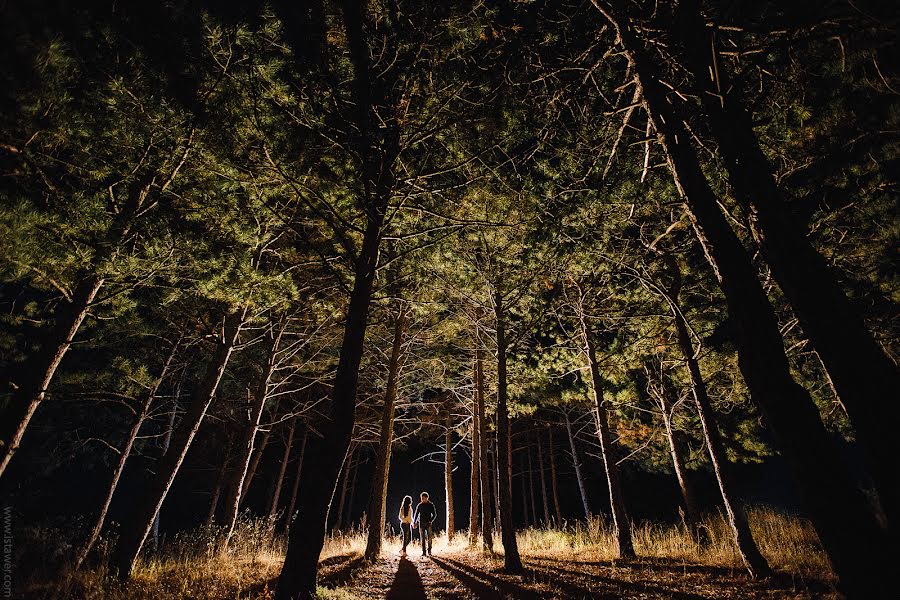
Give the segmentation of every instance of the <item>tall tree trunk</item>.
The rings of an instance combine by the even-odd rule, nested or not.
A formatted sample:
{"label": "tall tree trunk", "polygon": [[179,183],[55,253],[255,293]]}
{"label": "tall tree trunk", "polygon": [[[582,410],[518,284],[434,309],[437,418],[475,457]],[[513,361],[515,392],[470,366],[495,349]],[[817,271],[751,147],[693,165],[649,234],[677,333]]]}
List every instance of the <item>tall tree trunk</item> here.
{"label": "tall tree trunk", "polygon": [[469,545],[473,547],[477,544],[478,532],[478,521],[480,498],[480,462],[479,433],[476,403],[473,397],[472,416],[470,426],[471,459],[470,462],[470,495],[469,528],[468,537]]}
{"label": "tall tree trunk", "polygon": [[353,466],[354,447],[350,445],[343,470],[343,481],[340,488],[340,494],[338,500],[338,504],[333,525],[333,532],[339,532],[343,529],[344,510],[351,473]]}
{"label": "tall tree trunk", "polygon": [[543,451],[543,445],[541,439],[541,431],[540,427],[535,432],[535,436],[537,440],[537,445],[538,465],[540,478],[542,502],[545,527],[550,527],[551,523],[547,489]]}
{"label": "tall tree trunk", "polygon": [[357,484],[361,465],[366,462],[360,452],[360,454],[357,458],[352,473],[349,489],[349,497],[346,506],[346,514],[344,520],[348,529],[352,529],[355,525],[355,522],[353,518],[353,508],[355,505],[355,496],[358,488]]}
{"label": "tall tree trunk", "polygon": [[669,394],[668,384],[665,380],[665,375],[660,373],[652,387],[652,394],[658,402],[666,431],[666,435],[674,469],[684,505],[685,517],[686,524],[693,528],[699,523],[700,513],[693,487],[690,481],[682,459],[681,448],[673,422],[673,406]]}
{"label": "tall tree trunk", "polygon": [[675,33],[685,50],[686,64],[693,73],[713,135],[721,155],[735,199],[748,214],[752,233],[779,286],[788,300],[804,331],[817,351],[856,433],[856,437],[867,456],[871,473],[890,527],[895,530],[900,514],[900,479],[897,475],[897,458],[900,454],[900,437],[895,434],[895,424],[900,421],[900,405],[895,401],[882,401],[886,390],[900,390],[900,372],[868,330],[859,312],[841,289],[826,261],[815,249],[789,211],[789,204],[781,195],[770,165],[753,131],[752,117],[744,107],[740,85],[730,80],[725,62],[718,53],[715,28],[707,28],[696,0],[680,1]]}
{"label": "tall tree trunk", "polygon": [[291,496],[286,515],[286,529],[290,529],[293,520],[294,512],[296,505],[304,460],[305,452],[309,431],[308,427],[304,429],[304,434],[302,440],[292,489]]}
{"label": "tall tree trunk", "polygon": [[684,202],[693,226],[725,296],[738,350],[738,363],[753,400],[761,411],[779,447],[795,474],[812,522],[840,580],[843,592],[856,597],[875,597],[885,592],[885,576],[872,576],[890,572],[885,563],[888,555],[884,535],[870,511],[865,497],[842,466],[840,458],[808,392],[793,380],[775,314],[739,239],[730,228],[703,173],[697,156],[690,144],[690,136],[669,101],[651,63],[618,3],[615,8],[602,0],[592,0],[613,25],[642,93],[644,106],[657,132],[657,139],[664,151],[677,188]]}
{"label": "tall tree trunk", "polygon": [[635,556],[631,532],[631,524],[627,513],[617,460],[617,453],[611,438],[608,414],[604,397],[604,383],[599,370],[594,343],[586,318],[582,309],[580,317],[585,354],[588,360],[595,403],[594,414],[597,434],[600,444],[608,487],[613,525],[615,532],[619,556],[623,558],[631,558]]}
{"label": "tall tree trunk", "polygon": [[218,522],[225,526],[224,546],[227,547],[236,524],[240,508],[264,451],[270,435],[269,429],[263,435],[259,450],[254,457],[254,445],[268,394],[270,381],[275,367],[277,352],[283,327],[277,332],[271,323],[267,333],[266,355],[254,389],[252,402],[247,412],[237,456],[235,470],[226,488],[225,501],[219,511]]}
{"label": "tall tree trunk", "polygon": [[[222,490],[226,481],[231,461],[231,450],[230,446],[223,460],[218,473],[211,497],[209,510],[205,522],[207,526],[211,526],[215,521],[215,517]],[[158,521],[158,517],[154,522],[154,529]]]}
{"label": "tall tree trunk", "polygon": [[23,374],[17,384],[9,405],[0,422],[0,478],[19,446],[30,421],[38,407],[45,397],[48,388],[58,367],[69,348],[91,305],[104,282],[103,278],[93,273],[83,277],[76,287],[69,303],[60,307],[57,312],[54,324],[43,347],[16,371]]}
{"label": "tall tree trunk", "polygon": [[172,446],[157,466],[155,475],[144,495],[126,521],[122,525],[119,542],[109,564],[122,580],[129,577],[135,561],[152,526],[154,518],[161,507],[211,402],[233,351],[235,343],[245,318],[246,309],[233,310],[225,319],[216,349],[209,361],[205,374],[194,391],[184,416],[173,434]]}
{"label": "tall tree trunk", "polygon": [[258,470],[259,465],[264,455],[272,433],[272,426],[265,429],[258,429],[262,434],[258,449],[254,448],[251,462],[247,468],[247,472],[240,490],[238,510],[243,505],[247,497],[250,486]]}
{"label": "tall tree trunk", "polygon": [[478,434],[478,457],[481,494],[481,530],[483,547],[490,552],[493,548],[493,542],[490,473],[488,451],[490,440],[488,435],[485,409],[483,359],[483,351],[479,340],[476,340],[475,375],[475,418],[477,422]]}
{"label": "tall tree trunk", "polygon": [[180,344],[180,339],[172,348],[162,367],[159,375],[147,391],[133,424],[125,439],[119,454],[119,458],[113,472],[107,492],[94,525],[81,547],[78,551],[73,566],[73,571],[78,571],[99,537],[120,478],[140,429],[147,417],[158,390],[166,376]]}
{"label": "tall tree trunk", "polygon": [[455,532],[455,522],[453,494],[453,486],[452,475],[453,471],[452,430],[452,411],[448,408],[446,417],[445,432],[445,474],[446,514],[446,531],[448,543],[452,541],[453,536]]}
{"label": "tall tree trunk", "polygon": [[[181,382],[179,382],[174,395],[171,408],[168,415],[165,432],[163,436],[160,451],[160,459],[168,453],[175,427],[175,420],[177,415],[177,411],[181,395]],[[159,534],[160,526],[160,512],[158,511],[154,518],[151,530],[152,548],[153,552],[158,552],[160,545],[160,538]],[[181,377],[182,383],[185,376],[184,370]]]}
{"label": "tall tree trunk", "polygon": [[388,372],[381,418],[381,427],[379,444],[376,451],[371,490],[367,513],[368,536],[364,557],[368,560],[372,560],[381,554],[385,524],[386,499],[392,450],[395,407],[402,354],[403,340],[406,324],[406,307],[401,303],[395,318],[392,347],[388,365]]}
{"label": "tall tree trunk", "polygon": [[537,527],[539,523],[538,519],[536,498],[535,493],[534,470],[532,452],[532,446],[526,436],[526,441],[525,448],[527,455],[528,482],[531,511],[532,524]]}
{"label": "tall tree trunk", "polygon": [[501,537],[504,549],[504,567],[507,572],[516,573],[523,571],[523,567],[518,550],[515,527],[512,512],[511,477],[510,428],[508,409],[507,366],[507,344],[505,332],[505,317],[502,295],[498,293],[495,296],[494,306],[496,321],[497,358],[498,380],[497,428],[498,442],[498,457],[497,474],[499,493]]}
{"label": "tall tree trunk", "polygon": [[[373,140],[372,124],[374,108],[380,99],[372,97],[373,89],[369,65],[369,51],[364,29],[365,9],[363,3],[343,2],[344,19],[350,60],[353,67],[353,96],[361,162],[360,175],[364,196],[366,224],[361,247],[355,261],[354,280],[332,393],[332,416],[324,430],[323,451],[317,466],[316,478],[322,485],[308,487],[301,505],[303,519],[297,519],[292,527],[285,558],[276,593],[276,600],[310,599],[315,597],[318,562],[325,538],[328,512],[345,454],[350,445],[354,425],[359,372],[385,214],[394,185],[393,168],[399,149],[400,123],[391,120],[384,128],[381,152]],[[385,93],[390,86],[377,86],[375,93]]]}
{"label": "tall tree trunk", "polygon": [[584,511],[585,517],[589,522],[592,516],[582,465],[576,447],[570,416],[567,411],[563,411],[572,459]]}
{"label": "tall tree trunk", "polygon": [[500,473],[498,459],[499,455],[498,442],[498,433],[496,423],[495,428],[494,435],[492,439],[492,455],[491,457],[493,470],[492,471],[493,476],[492,483],[493,483],[492,490],[493,505],[494,525],[494,529],[500,529],[501,525],[500,514],[501,510],[499,489],[500,483]]}
{"label": "tall tree trunk", "polygon": [[529,509],[528,502],[529,490],[528,481],[526,475],[526,469],[525,465],[526,461],[525,457],[521,456],[520,462],[521,470],[522,490],[521,497],[522,495],[523,525],[524,528],[528,528],[529,524]]}
{"label": "tall tree trunk", "polygon": [[296,417],[291,422],[286,443],[285,448],[281,461],[279,471],[277,476],[268,514],[268,519],[270,524],[270,528],[274,531],[275,524],[280,497],[293,443],[296,425]]}
{"label": "tall tree trunk", "polygon": [[555,455],[555,448],[553,438],[553,428],[548,425],[549,443],[549,458],[551,474],[551,483],[553,503],[554,507],[555,525],[558,529],[562,527],[562,516],[558,494],[558,485]]}

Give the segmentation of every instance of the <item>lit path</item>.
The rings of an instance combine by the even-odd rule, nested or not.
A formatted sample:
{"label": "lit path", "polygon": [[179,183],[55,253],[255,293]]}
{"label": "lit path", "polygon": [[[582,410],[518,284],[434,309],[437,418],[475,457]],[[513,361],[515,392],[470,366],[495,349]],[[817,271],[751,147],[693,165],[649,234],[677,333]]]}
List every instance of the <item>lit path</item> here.
{"label": "lit path", "polygon": [[662,598],[679,600],[746,599],[795,599],[836,597],[828,586],[816,581],[803,581],[787,578],[762,582],[749,579],[741,569],[684,564],[672,561],[646,559],[629,562],[581,562],[548,558],[526,558],[526,573],[513,577],[502,572],[502,559],[487,559],[474,552],[435,553],[430,559],[413,552],[403,559],[397,553],[385,553],[384,557],[372,564],[348,557],[335,557],[323,563],[321,583],[327,587],[338,587],[353,597],[362,600],[385,598],[390,600],[499,599],[542,600],[546,599],[627,598],[641,599]]}

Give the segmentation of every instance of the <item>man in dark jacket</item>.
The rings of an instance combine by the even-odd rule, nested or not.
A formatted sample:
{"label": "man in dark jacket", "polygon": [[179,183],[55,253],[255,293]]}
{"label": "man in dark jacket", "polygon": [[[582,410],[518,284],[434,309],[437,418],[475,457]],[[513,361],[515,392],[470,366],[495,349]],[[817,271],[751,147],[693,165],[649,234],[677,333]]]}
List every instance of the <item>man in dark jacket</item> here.
{"label": "man in dark jacket", "polygon": [[432,543],[432,525],[436,517],[436,510],[434,504],[430,502],[428,492],[421,492],[421,502],[416,508],[413,524],[414,528],[418,526],[422,548],[422,555],[431,555]]}

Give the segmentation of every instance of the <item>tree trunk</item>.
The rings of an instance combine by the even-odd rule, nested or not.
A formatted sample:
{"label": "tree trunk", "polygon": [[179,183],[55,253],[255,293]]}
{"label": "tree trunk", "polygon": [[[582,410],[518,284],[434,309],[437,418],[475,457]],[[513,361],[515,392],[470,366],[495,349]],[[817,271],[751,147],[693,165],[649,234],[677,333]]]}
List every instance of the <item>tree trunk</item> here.
{"label": "tree trunk", "polygon": [[226,527],[223,546],[227,547],[236,524],[240,508],[256,470],[269,438],[269,431],[265,432],[258,452],[254,455],[254,444],[267,398],[271,377],[275,367],[277,352],[281,337],[281,331],[277,332],[270,326],[267,336],[266,356],[254,389],[252,402],[247,413],[234,471],[226,489],[225,501],[219,513],[218,522]]}
{"label": "tree trunk", "polygon": [[551,523],[550,514],[550,509],[548,499],[547,486],[543,453],[543,445],[541,439],[541,431],[539,427],[535,432],[535,436],[537,440],[537,445],[538,465],[540,478],[542,502],[545,527],[550,527]]}
{"label": "tree trunk", "polygon": [[446,417],[445,448],[445,473],[446,513],[446,531],[448,544],[451,543],[455,530],[452,471],[453,473],[452,430],[452,413],[448,408]]}
{"label": "tree trunk", "polygon": [[406,324],[406,307],[400,304],[394,323],[393,340],[388,367],[388,375],[381,418],[381,427],[379,444],[376,450],[371,492],[367,511],[368,537],[364,556],[366,560],[372,560],[381,554],[385,525],[386,499],[392,450],[394,416],[404,335]]}
{"label": "tree trunk", "polygon": [[104,282],[102,277],[90,273],[77,284],[72,295],[70,303],[59,308],[51,331],[42,348],[17,370],[23,374],[12,396],[9,407],[4,412],[0,427],[0,478],[19,446],[29,423],[38,407],[45,397],[47,390],[59,365],[71,345],[75,335],[88,312],[90,306]]}
{"label": "tree trunk", "polygon": [[99,537],[120,478],[140,429],[145,421],[160,386],[166,376],[180,344],[180,341],[175,343],[161,369],[160,373],[147,393],[141,405],[136,418],[119,452],[119,458],[113,472],[106,496],[102,504],[96,521],[85,541],[77,553],[73,566],[73,571],[78,571]]}
{"label": "tree trunk", "polygon": [[527,455],[528,483],[531,508],[531,521],[533,526],[537,527],[539,523],[538,518],[535,492],[534,471],[532,453],[532,446],[526,436],[526,441],[525,448]]}
{"label": "tree trunk", "polygon": [[478,532],[478,521],[480,498],[479,488],[480,482],[480,464],[479,431],[476,405],[477,401],[473,398],[472,414],[470,426],[471,458],[470,463],[471,467],[470,472],[470,500],[469,523],[469,533],[468,537],[469,545],[473,547],[477,544]]}
{"label": "tree trunk", "polygon": [[360,466],[367,461],[363,459],[361,451],[360,454],[357,458],[352,471],[352,475],[349,488],[349,497],[346,506],[346,512],[344,520],[348,529],[352,529],[355,525],[355,521],[353,519],[353,508],[355,504],[355,497],[357,489],[357,484],[359,476]]}
{"label": "tree trunk", "polygon": [[501,537],[504,549],[504,567],[507,572],[518,573],[524,569],[519,555],[512,513],[510,435],[510,428],[508,410],[507,369],[507,343],[505,335],[505,316],[501,293],[496,293],[494,305],[496,322],[498,385],[497,424],[498,448],[497,474],[499,493]]}
{"label": "tree trunk", "polygon": [[483,352],[481,348],[480,341],[476,341],[475,376],[475,418],[477,422],[478,434],[478,457],[481,494],[481,527],[483,548],[492,552],[493,543],[490,472],[488,460],[488,446],[490,442],[487,431],[485,412],[483,357]]}
{"label": "tree trunk", "polygon": [[617,453],[612,441],[609,428],[609,420],[606,404],[603,398],[604,386],[597,361],[595,347],[583,314],[581,315],[581,322],[586,354],[588,359],[595,402],[594,417],[607,479],[613,525],[615,532],[619,556],[623,558],[633,558],[635,555],[631,533],[631,526],[626,509],[617,460]]}
{"label": "tree trunk", "polygon": [[529,525],[529,521],[528,517],[529,513],[528,500],[528,482],[526,476],[526,471],[525,464],[526,460],[524,456],[522,456],[520,461],[522,480],[522,494],[521,492],[522,499],[523,521],[522,520],[523,528],[527,529]]}
{"label": "tree trunk", "polygon": [[562,517],[558,494],[558,484],[556,468],[555,454],[555,450],[553,438],[553,428],[548,425],[549,441],[549,458],[551,473],[551,483],[553,502],[554,507],[555,525],[558,529],[562,527]]}
{"label": "tree trunk", "polygon": [[296,417],[291,422],[283,456],[281,461],[278,475],[276,479],[275,486],[268,514],[268,519],[270,524],[270,528],[274,531],[279,501],[293,443],[296,424]]}
{"label": "tree trunk", "polygon": [[[179,382],[172,402],[172,406],[168,416],[165,433],[163,437],[160,452],[160,458],[164,457],[168,452],[175,427],[175,421],[177,414],[177,410],[181,395],[181,382]],[[160,513],[158,511],[154,518],[151,532],[152,548],[155,553],[159,550],[160,540],[159,536],[160,522]],[[183,382],[184,371],[181,378]]]}
{"label": "tree trunk", "polygon": [[129,577],[135,561],[152,526],[153,520],[163,503],[212,400],[231,355],[246,314],[246,309],[239,309],[232,312],[225,318],[221,335],[202,379],[193,393],[185,414],[175,431],[172,438],[173,444],[169,451],[158,463],[155,476],[142,499],[137,504],[129,519],[122,524],[119,543],[109,562],[122,581]]}
{"label": "tree trunk", "polygon": [[686,206],[688,215],[725,296],[738,350],[738,363],[753,400],[761,411],[779,447],[795,474],[812,522],[839,578],[844,592],[853,597],[876,597],[885,592],[884,577],[872,576],[890,572],[885,563],[888,555],[884,535],[870,511],[864,496],[841,465],[841,460],[808,392],[793,380],[775,314],[739,239],[730,228],[703,173],[696,154],[690,146],[690,135],[677,115],[622,10],[600,0],[592,1],[605,14],[616,31],[642,94],[644,106],[657,132],[657,139],[664,151],[677,188]]}
{"label": "tree trunk", "polygon": [[290,529],[292,523],[297,500],[300,482],[309,430],[308,426],[304,431],[294,480],[292,490],[291,497],[286,515],[286,529]]}
{"label": "tree trunk", "polygon": [[[264,455],[271,436],[272,428],[271,426],[265,429],[258,429],[257,432],[261,431],[262,435],[258,449],[254,448],[251,462],[247,468],[247,473],[239,490],[238,511],[246,500],[250,486],[258,470],[259,465]],[[237,468],[242,468],[242,465]]]}
{"label": "tree trunk", "polygon": [[351,445],[346,458],[343,473],[343,481],[341,485],[337,509],[333,526],[333,531],[339,533],[343,527],[344,511],[351,472],[353,468],[353,459],[354,449]]}
{"label": "tree trunk", "polygon": [[571,454],[584,511],[586,520],[590,521],[592,514],[589,502],[586,485],[580,460],[576,447],[575,438],[573,434],[571,421],[568,411],[563,411]]}
{"label": "tree trunk", "polygon": [[[287,550],[276,593],[276,600],[313,599],[316,594],[316,580],[319,558],[325,539],[328,513],[343,459],[350,444],[355,421],[356,397],[367,322],[377,264],[383,222],[394,184],[393,173],[394,163],[399,151],[400,123],[389,122],[383,133],[382,151],[378,152],[369,135],[374,103],[369,70],[369,52],[364,30],[365,8],[362,3],[344,2],[343,7],[350,61],[353,68],[353,97],[358,128],[359,152],[362,162],[360,176],[363,184],[366,225],[361,247],[355,261],[354,282],[347,311],[347,318],[332,393],[332,416],[324,430],[323,451],[317,466],[316,480],[322,484],[308,487],[301,505],[303,518],[296,520],[291,530]],[[384,93],[389,86],[377,86],[377,93]]]}
{"label": "tree trunk", "polygon": [[[205,523],[210,527],[215,521],[215,517],[221,494],[223,488],[227,477],[231,460],[231,448],[229,448],[220,467],[213,490],[210,501],[210,506]],[[158,520],[158,514],[157,518],[154,522],[154,529]]]}
{"label": "tree trunk", "polygon": [[696,0],[680,2],[676,32],[685,49],[686,64],[693,73],[696,84],[702,88],[699,94],[725,167],[734,197],[750,217],[751,231],[774,277],[823,363],[867,457],[870,471],[891,529],[896,530],[896,522],[900,517],[900,479],[896,472],[896,462],[900,452],[900,437],[894,433],[895,424],[900,421],[900,408],[896,401],[882,401],[886,390],[900,390],[900,372],[868,330],[859,312],[842,290],[825,259],[817,252],[791,214],[788,202],[782,197],[768,161],[753,131],[752,118],[743,105],[740,86],[730,80],[725,63],[718,53],[714,29],[707,28]]}

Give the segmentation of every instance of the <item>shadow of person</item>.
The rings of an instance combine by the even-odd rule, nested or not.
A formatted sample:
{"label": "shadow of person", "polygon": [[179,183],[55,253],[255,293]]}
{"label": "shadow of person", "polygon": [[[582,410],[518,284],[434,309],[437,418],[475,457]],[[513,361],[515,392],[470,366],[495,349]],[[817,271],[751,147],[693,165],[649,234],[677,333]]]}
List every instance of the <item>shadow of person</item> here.
{"label": "shadow of person", "polygon": [[415,564],[405,557],[401,557],[392,584],[386,595],[386,600],[426,600],[426,596],[423,582]]}

